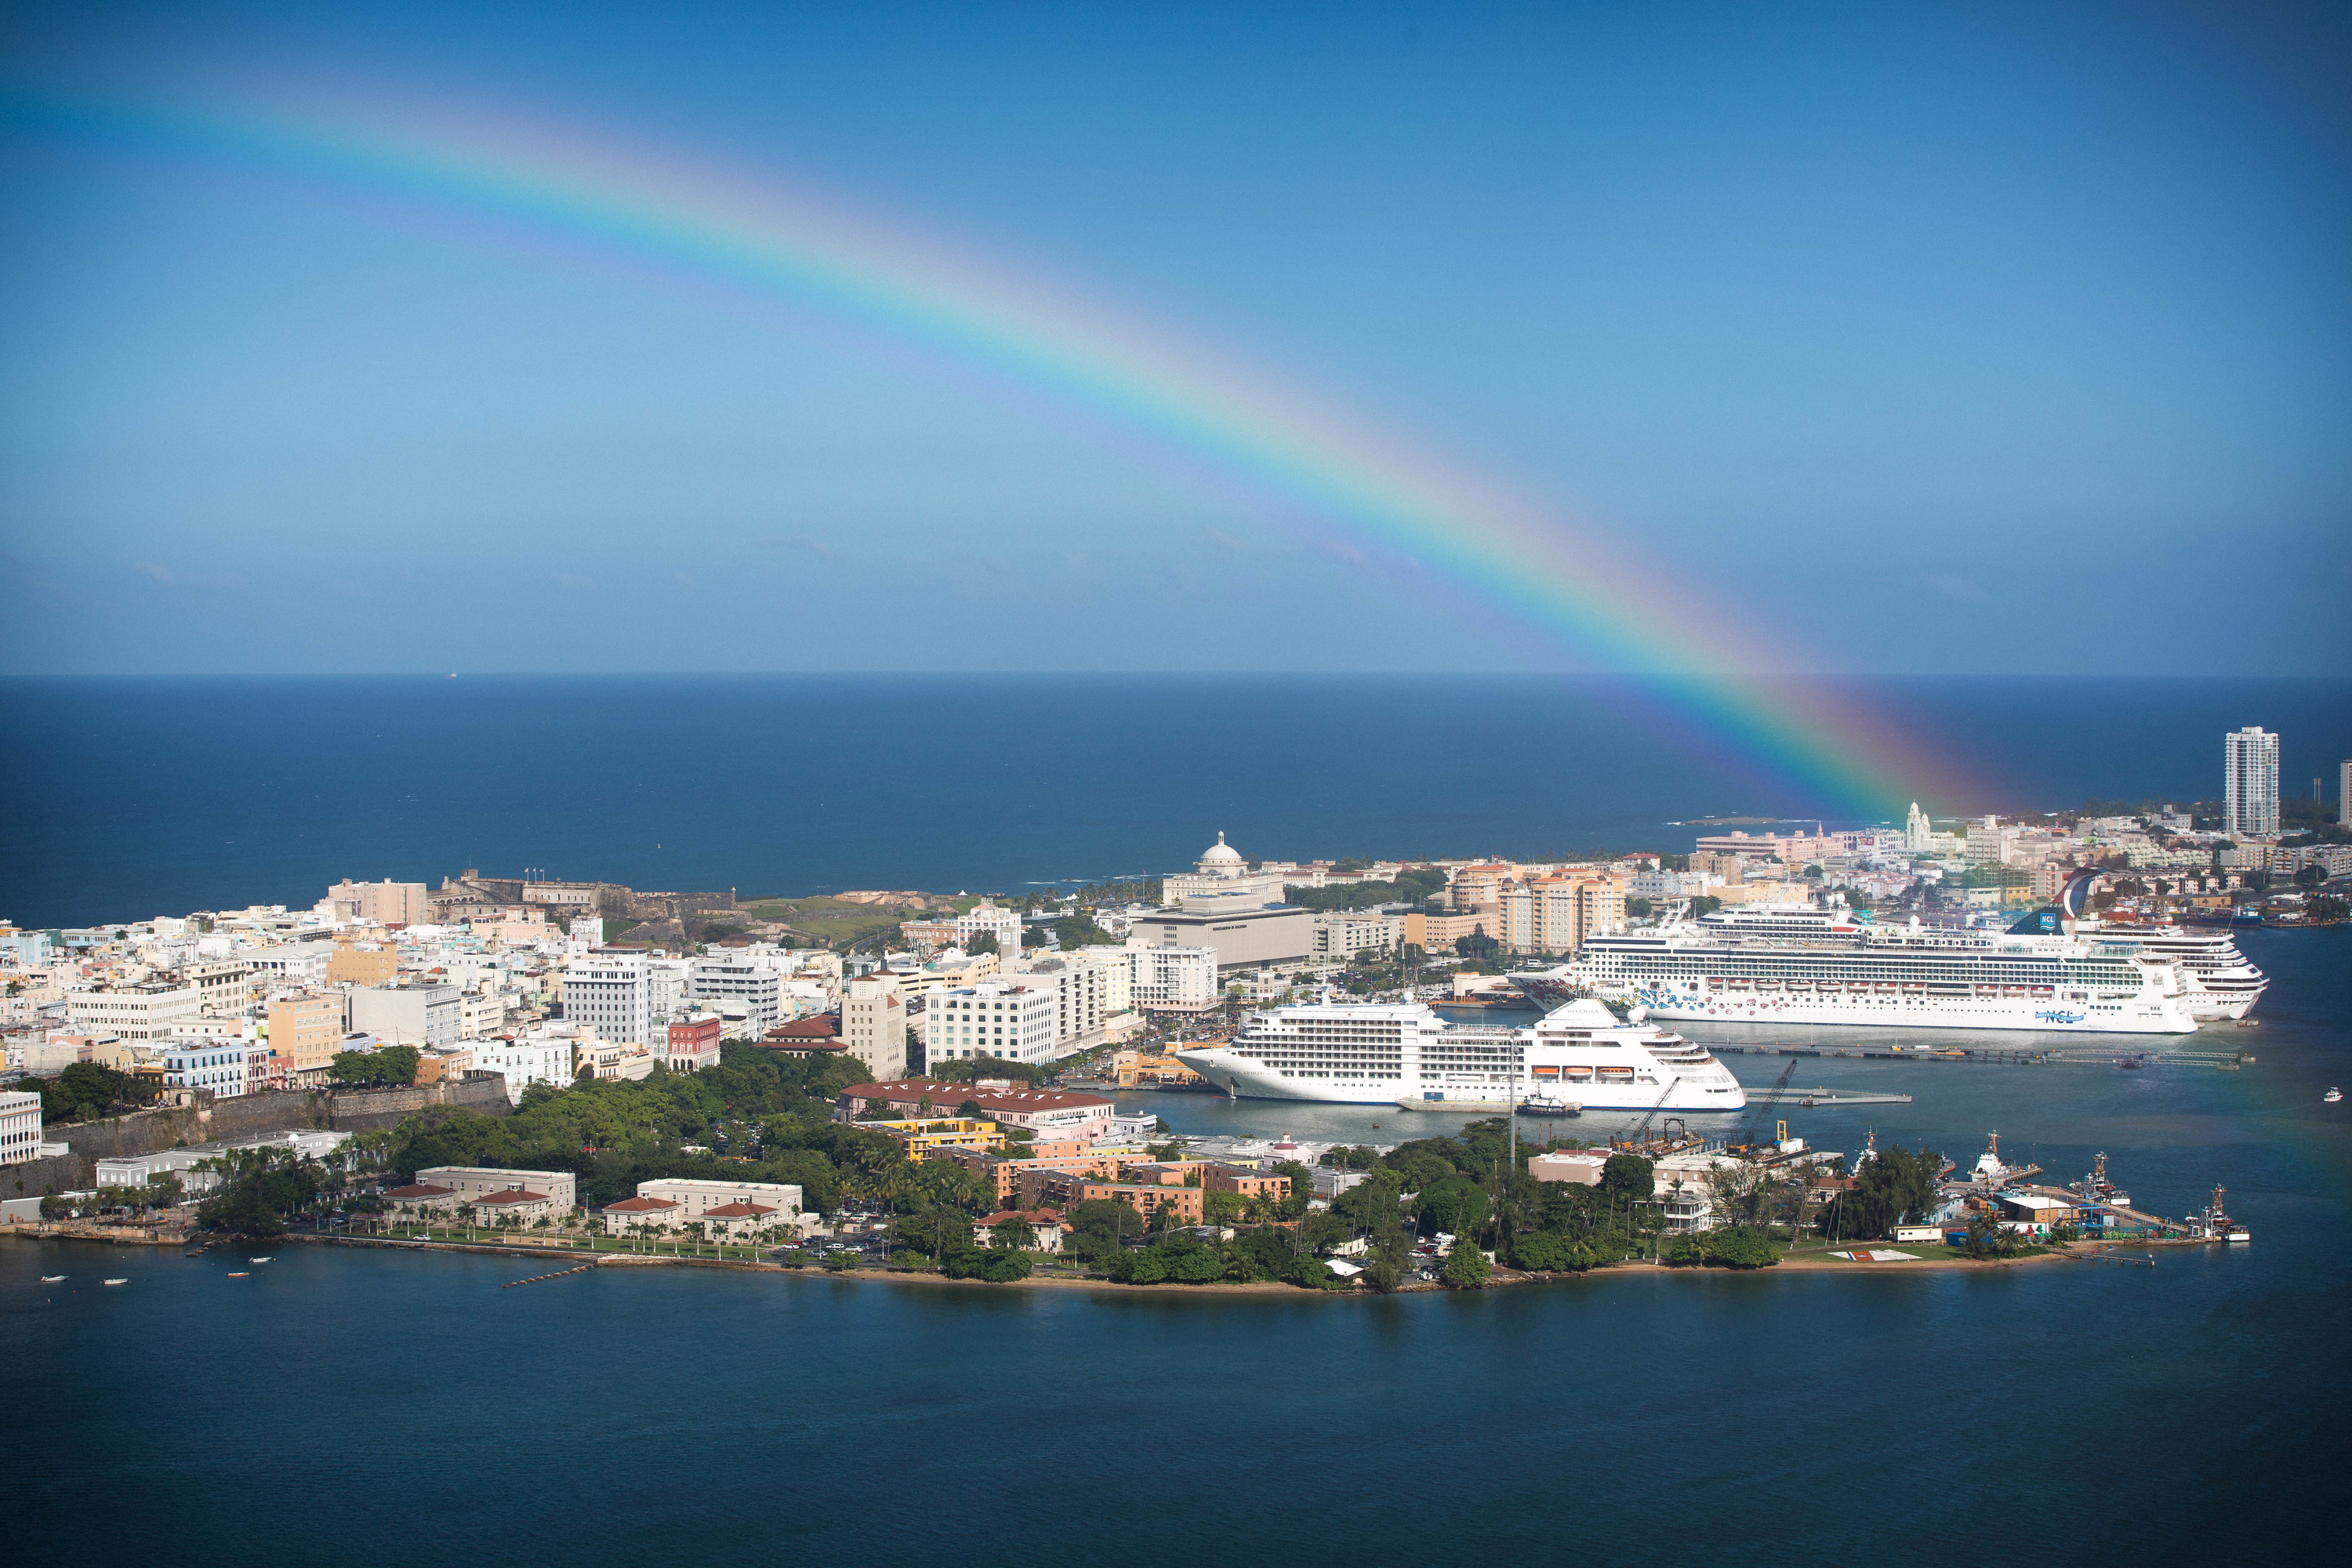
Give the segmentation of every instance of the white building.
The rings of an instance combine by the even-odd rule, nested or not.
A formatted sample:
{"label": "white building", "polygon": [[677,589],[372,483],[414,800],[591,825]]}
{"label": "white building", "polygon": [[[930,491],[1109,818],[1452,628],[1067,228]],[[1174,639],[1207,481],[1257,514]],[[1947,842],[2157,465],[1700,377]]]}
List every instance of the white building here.
{"label": "white building", "polygon": [[973,909],[948,922],[955,932],[956,945],[968,952],[977,936],[984,933],[994,939],[1001,962],[1007,963],[1019,953],[1022,931],[1021,917],[1017,911],[1000,909],[985,899]]}
{"label": "white building", "polygon": [[746,1205],[755,1206],[777,1216],[763,1223],[795,1225],[803,1213],[803,1189],[798,1184],[725,1182],[701,1179],[667,1178],[639,1183],[637,1196],[677,1204],[677,1224],[688,1224],[704,1219],[714,1211]]}
{"label": "white building", "polygon": [[[1164,905],[1181,905],[1189,899],[1201,896],[1230,895],[1248,898],[1259,905],[1281,902],[1284,897],[1284,873],[1275,868],[1251,872],[1245,858],[1227,845],[1221,831],[1215,843],[1196,861],[1194,872],[1163,877],[1161,899]],[[1320,886],[1323,878],[1312,879]]]}
{"label": "white building", "polygon": [[149,983],[68,994],[68,1022],[73,1032],[79,1034],[108,1034],[131,1040],[163,1039],[172,1035],[176,1025],[194,1022],[204,1016],[204,996],[197,986]]}
{"label": "white building", "polygon": [[1929,820],[1916,801],[1910,804],[1905,834],[1905,847],[1912,853],[1924,852],[1930,848],[1933,833]]}
{"label": "white building", "polygon": [[1384,915],[1369,910],[1328,911],[1313,917],[1314,956],[1328,962],[1345,962],[1361,953],[1388,953],[1398,950],[1404,923],[1402,916]]}
{"label": "white building", "polygon": [[2273,837],[2279,833],[2280,737],[2253,725],[2225,736],[2225,832],[2234,837]]}
{"label": "white building", "polygon": [[562,970],[562,989],[564,1021],[593,1030],[598,1038],[609,1042],[645,1043],[652,1025],[649,980],[644,957],[632,953],[596,952],[574,958]]}
{"label": "white building", "polygon": [[930,999],[927,1014],[926,1060],[931,1062],[991,1056],[1029,1063],[1049,1061],[1058,1057],[1059,1016],[1055,986],[997,981],[939,993]]}
{"label": "white building", "polygon": [[1058,1036],[1055,1056],[1066,1056],[1103,1042],[1106,1025],[1129,1012],[1131,993],[1130,969],[1125,949],[1115,947],[1089,947],[1057,953],[1029,963],[1023,977],[1031,984],[1049,985],[1055,989]]}
{"label": "white building", "polygon": [[510,1037],[493,1037],[471,1044],[475,1070],[503,1074],[509,1102],[520,1105],[525,1087],[535,1082],[562,1088],[572,1085],[576,1069],[573,1048],[577,1040],[576,1026],[551,1025],[539,1030]]}
{"label": "white building", "polygon": [[576,1206],[577,1177],[571,1172],[453,1167],[435,1167],[415,1172],[415,1184],[449,1188],[459,1204],[475,1202],[487,1195],[519,1189],[545,1195],[551,1202],[551,1212],[558,1216],[572,1212]]}
{"label": "white building", "polygon": [[731,952],[693,959],[688,969],[686,999],[699,1005],[715,1005],[712,1009],[727,1015],[729,1003],[741,1010],[745,1036],[755,1040],[782,1019],[782,998],[786,974],[784,967],[773,955]]}
{"label": "white building", "polygon": [[231,1038],[210,1038],[172,1042],[164,1047],[164,1082],[168,1089],[209,1090],[216,1099],[241,1096],[247,1091],[247,1041]]}
{"label": "white building", "polygon": [[22,1163],[39,1157],[42,1142],[41,1096],[37,1093],[0,1089],[0,1164]]}
{"label": "white building", "polygon": [[296,987],[308,992],[324,989],[328,965],[334,952],[332,942],[303,942],[261,948],[239,947],[236,954],[247,964],[257,984],[265,989],[278,985]]}
{"label": "white building", "polygon": [[1129,942],[1143,939],[1155,945],[1206,947],[1215,951],[1219,970],[1228,974],[1240,970],[1307,963],[1314,954],[1314,915],[1304,908],[1262,901],[1255,892],[1188,895],[1181,909],[1160,909],[1133,921]]}
{"label": "white building", "polygon": [[383,1043],[413,1047],[421,1049],[454,1048],[464,1037],[461,994],[454,984],[352,987],[346,992],[348,1026],[352,1030],[373,1034]]}
{"label": "white building", "polygon": [[890,1080],[902,1077],[906,1069],[908,1010],[898,978],[884,972],[851,978],[843,988],[841,1037],[845,1048],[866,1067],[875,1080]]}
{"label": "white building", "polygon": [[1214,1005],[1218,998],[1217,954],[1213,948],[1155,945],[1131,938],[1125,953],[1129,966],[1129,990],[1134,1006],[1141,1009],[1199,1011]]}

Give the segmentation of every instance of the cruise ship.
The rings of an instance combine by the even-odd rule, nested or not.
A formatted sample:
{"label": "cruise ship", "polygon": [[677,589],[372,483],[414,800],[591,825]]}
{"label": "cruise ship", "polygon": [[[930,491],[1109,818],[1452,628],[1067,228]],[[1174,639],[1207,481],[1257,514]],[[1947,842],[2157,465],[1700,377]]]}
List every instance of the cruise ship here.
{"label": "cruise ship", "polygon": [[2087,922],[2077,926],[2077,934],[2094,936],[2099,941],[2135,946],[2140,957],[2177,964],[2190,984],[2188,1004],[2191,1017],[2200,1022],[2239,1020],[2247,1016],[2268,986],[2267,974],[2244,956],[2227,930],[2186,929],[2175,926],[2142,926],[2114,923],[2094,926]]}
{"label": "cruise ship", "polygon": [[1643,1021],[1622,1023],[1601,1003],[1585,998],[1556,1008],[1534,1025],[1517,1028],[1450,1024],[1423,1003],[1347,1004],[1328,999],[1255,1013],[1224,1046],[1176,1051],[1179,1060],[1239,1098],[1391,1104],[1417,1109],[1506,1110],[1533,1099],[1592,1110],[1659,1110],[1683,1113],[1738,1110],[1747,1103],[1738,1081],[1701,1047]]}
{"label": "cruise ship", "polygon": [[1590,939],[1566,965],[1509,976],[1522,990],[1541,1002],[1576,994],[1637,1003],[1657,1018],[1707,1021],[2078,1033],[2191,1033],[2209,994],[2174,955],[2147,948],[2144,932],[2124,941],[2076,925],[2055,910],[2034,911],[2006,931],[1875,926],[1843,912],[1798,908],[1752,908]]}

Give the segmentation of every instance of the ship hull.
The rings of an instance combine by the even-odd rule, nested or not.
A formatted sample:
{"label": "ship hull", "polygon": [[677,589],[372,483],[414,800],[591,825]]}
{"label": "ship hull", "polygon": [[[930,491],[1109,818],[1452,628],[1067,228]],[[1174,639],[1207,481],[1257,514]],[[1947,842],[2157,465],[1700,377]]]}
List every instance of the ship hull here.
{"label": "ship hull", "polygon": [[2198,1022],[2177,1002],[2134,1001],[2110,1012],[2090,1010],[2084,1005],[2037,999],[1973,998],[1953,1000],[1812,993],[1688,994],[1639,986],[1627,998],[1641,1004],[1653,1018],[1682,1022],[1735,1022],[1795,1026],[2081,1034],[2187,1034],[2196,1032]]}
{"label": "ship hull", "polygon": [[[1542,1080],[1523,1078],[1517,1084],[1444,1084],[1409,1079],[1296,1078],[1224,1047],[1174,1053],[1202,1078],[1237,1098],[1374,1105],[1447,1111],[1507,1111],[1534,1093]],[[1574,1094],[1581,1111],[1659,1110],[1670,1113],[1733,1112],[1746,1108],[1746,1094],[1735,1084],[1719,1088],[1696,1079],[1676,1083],[1664,1094],[1654,1083],[1574,1083]]]}

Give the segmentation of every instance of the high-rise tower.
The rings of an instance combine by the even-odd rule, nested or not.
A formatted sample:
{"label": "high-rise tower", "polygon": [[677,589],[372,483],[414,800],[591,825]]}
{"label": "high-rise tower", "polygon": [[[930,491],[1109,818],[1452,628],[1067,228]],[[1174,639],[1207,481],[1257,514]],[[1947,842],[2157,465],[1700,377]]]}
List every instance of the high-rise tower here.
{"label": "high-rise tower", "polygon": [[2253,725],[2225,736],[2225,832],[2242,837],[2269,837],[2277,836],[2280,820],[2279,778],[2280,763],[2280,737]]}

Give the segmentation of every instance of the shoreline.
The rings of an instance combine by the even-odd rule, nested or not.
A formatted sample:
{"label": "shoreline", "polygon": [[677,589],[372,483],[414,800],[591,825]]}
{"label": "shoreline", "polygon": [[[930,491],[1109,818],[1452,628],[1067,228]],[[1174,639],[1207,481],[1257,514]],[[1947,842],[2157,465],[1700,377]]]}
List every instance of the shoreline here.
{"label": "shoreline", "polygon": [[[550,1248],[484,1243],[435,1242],[290,1233],[247,1242],[361,1247],[549,1259],[566,1256],[596,1268],[692,1268],[765,1274],[804,1279],[840,1279],[889,1285],[928,1285],[986,1289],[1029,1289],[1092,1290],[1116,1294],[1170,1293],[1200,1296],[1282,1296],[1304,1299],[1367,1300],[1388,1296],[1452,1292],[1454,1287],[1415,1280],[1386,1294],[1362,1288],[1331,1290],[1311,1289],[1282,1281],[1123,1284],[1109,1279],[1037,1275],[1010,1282],[948,1279],[941,1274],[859,1268],[832,1270],[761,1261],[623,1254],[563,1254]],[[1497,1266],[1483,1289],[1572,1283],[1612,1276],[1759,1277],[1784,1271],[1795,1274],[1842,1272],[1874,1275],[2000,1269],[2095,1258],[2106,1247],[2197,1245],[2203,1243],[2077,1243],[2058,1249],[2011,1258],[1922,1256],[1909,1260],[1859,1262],[1814,1252],[1784,1258],[1766,1268],[1741,1269],[1630,1261],[1566,1273],[1525,1273]],[[91,1240],[95,1237],[52,1236],[32,1239]]]}
{"label": "shoreline", "polygon": [[[700,1268],[808,1279],[982,1289],[1086,1289],[1119,1294],[1168,1293],[1209,1296],[1274,1295],[1308,1299],[1371,1300],[1384,1293],[1359,1288],[1336,1290],[1310,1289],[1283,1281],[1126,1284],[1108,1279],[1035,1275],[1009,1283],[952,1279],[935,1273],[857,1268],[834,1270],[759,1261],[624,1254],[568,1255],[599,1268]],[[1782,1270],[1801,1274],[1836,1272],[1879,1274],[2003,1269],[2066,1260],[2084,1261],[2107,1247],[2157,1245],[2144,1243],[2075,1243],[2066,1247],[2019,1258],[1978,1259],[1956,1256],[1864,1263],[1811,1252],[1783,1258],[1769,1268],[1746,1270],[1630,1261],[1568,1273],[1525,1273],[1498,1266],[1483,1289],[1567,1283],[1609,1276],[1760,1277]],[[270,1242],[491,1255],[542,1260],[567,1255],[540,1247],[289,1233]],[[1441,1283],[1414,1280],[1386,1295],[1444,1293],[1455,1289]]]}

